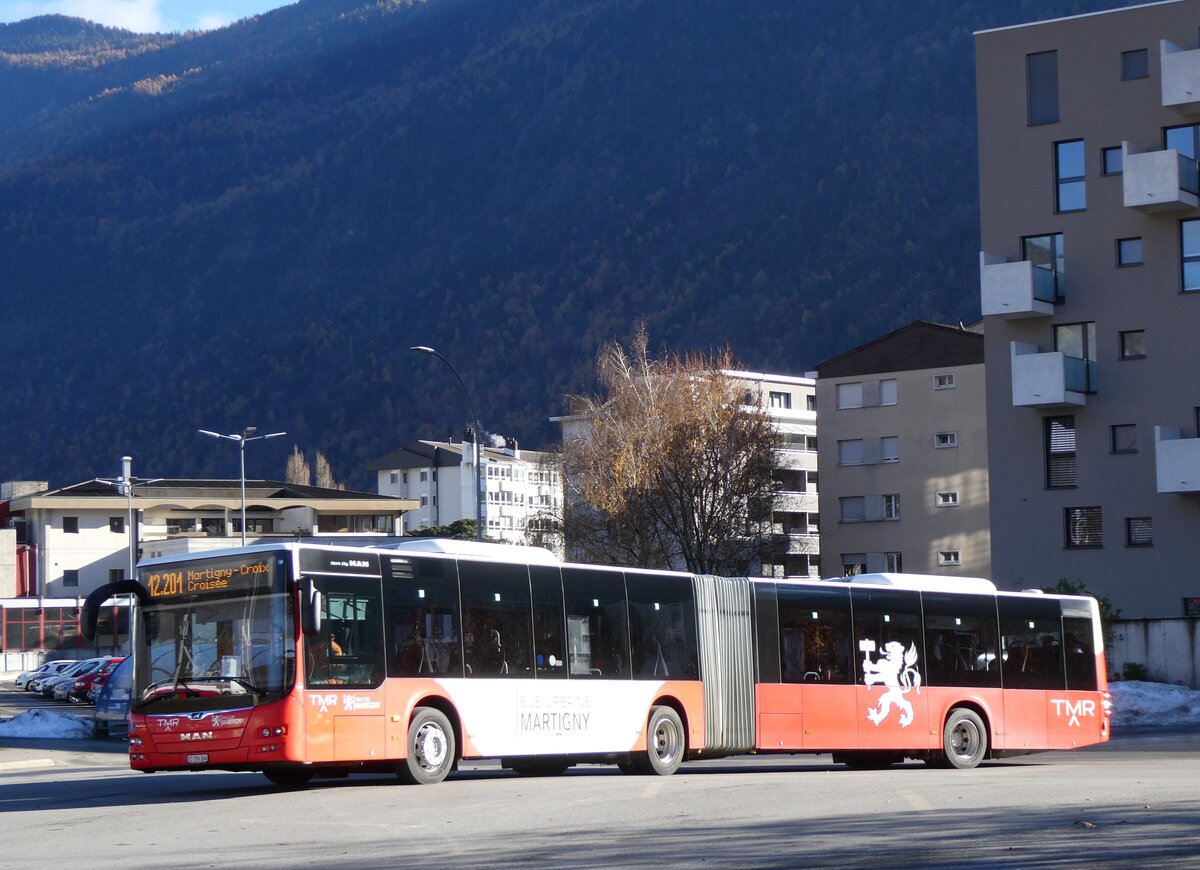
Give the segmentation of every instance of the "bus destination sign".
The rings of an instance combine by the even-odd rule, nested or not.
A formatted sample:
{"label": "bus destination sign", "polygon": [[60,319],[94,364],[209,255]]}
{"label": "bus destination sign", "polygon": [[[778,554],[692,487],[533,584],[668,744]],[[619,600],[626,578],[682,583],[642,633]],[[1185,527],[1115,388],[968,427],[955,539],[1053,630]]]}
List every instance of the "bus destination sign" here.
{"label": "bus destination sign", "polygon": [[247,592],[257,589],[271,586],[272,567],[270,558],[253,558],[182,564],[177,567],[169,565],[142,570],[142,581],[152,598],[218,595],[231,592]]}

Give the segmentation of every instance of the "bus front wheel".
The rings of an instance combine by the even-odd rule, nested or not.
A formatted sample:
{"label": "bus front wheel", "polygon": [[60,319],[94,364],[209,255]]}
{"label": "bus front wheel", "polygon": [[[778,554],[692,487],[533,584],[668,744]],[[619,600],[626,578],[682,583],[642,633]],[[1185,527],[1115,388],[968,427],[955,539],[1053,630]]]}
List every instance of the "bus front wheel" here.
{"label": "bus front wheel", "polygon": [[668,776],[674,774],[681,764],[686,753],[686,739],[683,724],[677,712],[669,706],[656,706],[651,709],[648,722],[647,747],[648,751],[644,759],[638,759],[637,766],[640,772]]}
{"label": "bus front wheel", "polygon": [[988,753],[988,736],[986,726],[978,714],[967,708],[958,707],[951,710],[944,729],[943,750],[945,761],[949,766],[960,769],[970,769],[976,767]]}
{"label": "bus front wheel", "polygon": [[454,766],[456,748],[454,731],[447,717],[439,710],[429,707],[418,707],[408,728],[406,757],[397,772],[403,781],[410,784],[433,784],[444,780]]}

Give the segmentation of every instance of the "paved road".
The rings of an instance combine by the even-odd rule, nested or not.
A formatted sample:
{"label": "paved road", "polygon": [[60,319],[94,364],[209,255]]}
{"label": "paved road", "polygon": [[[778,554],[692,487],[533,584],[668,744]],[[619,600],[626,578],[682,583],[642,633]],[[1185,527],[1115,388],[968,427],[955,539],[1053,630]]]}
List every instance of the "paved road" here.
{"label": "paved road", "polygon": [[[277,791],[256,774],[196,773],[142,775],[128,771],[120,742],[0,741],[0,813],[6,833],[0,867],[43,866],[51,855],[87,856],[87,867],[374,867],[407,864],[472,867],[648,866],[756,866],[987,867],[1125,866],[1196,867],[1200,847],[1200,732],[1142,732],[1119,737],[1105,747],[988,763],[973,771],[934,770],[914,763],[878,772],[852,771],[830,764],[828,756],[751,758],[688,764],[674,778],[630,777],[607,767],[581,767],[553,779],[522,779],[489,764],[469,764],[453,779],[433,787],[400,786],[392,777],[366,776],[317,781],[304,791]],[[38,838],[19,836],[26,826],[39,832]]]}

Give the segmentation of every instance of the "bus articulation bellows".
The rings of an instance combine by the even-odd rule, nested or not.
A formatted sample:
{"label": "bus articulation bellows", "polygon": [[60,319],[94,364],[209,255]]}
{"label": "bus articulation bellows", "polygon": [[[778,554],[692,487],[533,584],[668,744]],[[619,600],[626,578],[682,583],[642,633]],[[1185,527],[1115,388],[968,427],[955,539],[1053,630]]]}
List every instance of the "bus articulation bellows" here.
{"label": "bus articulation bellows", "polygon": [[1091,597],[998,592],[988,580],[888,574],[820,581],[732,578],[564,564],[531,547],[426,542],[375,548],[289,543],[143,561],[136,581],[113,584],[89,596],[89,611],[115,592],[135,592],[140,602],[130,628],[134,670],[130,718],[130,761],[134,770],[258,770],[277,785],[301,785],[315,776],[388,771],[411,783],[438,783],[463,759],[494,758],[521,774],[554,774],[578,762],[613,762],[626,771],[671,775],[684,760],[750,753],[826,753],[854,767],[876,767],[913,757],[934,765],[972,768],[987,758],[1095,744],[1110,737],[1105,668],[1098,605]]}

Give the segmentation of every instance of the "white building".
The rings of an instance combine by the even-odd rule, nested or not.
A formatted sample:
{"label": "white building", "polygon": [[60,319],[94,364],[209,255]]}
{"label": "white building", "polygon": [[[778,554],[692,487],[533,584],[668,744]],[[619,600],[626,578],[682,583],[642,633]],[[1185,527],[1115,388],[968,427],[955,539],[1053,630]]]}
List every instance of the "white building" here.
{"label": "white building", "polygon": [[[408,519],[410,529],[445,526],[462,519],[474,520],[476,516],[475,475],[471,442],[449,442],[417,440],[370,463],[367,468],[377,474],[377,490],[380,494],[414,500],[418,505]],[[514,544],[530,543],[537,536],[532,534],[543,519],[557,516],[561,510],[562,488],[558,472],[545,453],[534,451],[522,451],[516,440],[509,438],[503,448],[482,447],[482,476],[484,528],[487,537]]]}

